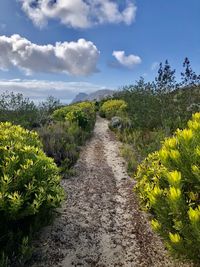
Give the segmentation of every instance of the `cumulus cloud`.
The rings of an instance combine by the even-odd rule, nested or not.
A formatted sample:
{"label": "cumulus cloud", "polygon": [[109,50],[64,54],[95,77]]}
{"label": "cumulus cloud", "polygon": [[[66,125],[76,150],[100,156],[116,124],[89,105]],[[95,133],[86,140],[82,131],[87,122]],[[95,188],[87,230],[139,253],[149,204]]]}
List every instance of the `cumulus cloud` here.
{"label": "cumulus cloud", "polygon": [[69,82],[57,81],[35,80],[12,79],[10,80],[0,80],[0,94],[6,91],[11,92],[18,93],[22,93],[26,97],[38,103],[39,102],[44,100],[50,95],[60,99],[62,103],[70,103],[77,93],[81,92],[90,93],[98,90],[105,89],[111,89],[104,86],[94,84],[86,82]]}
{"label": "cumulus cloud", "polygon": [[31,74],[35,72],[43,72],[64,73],[77,76],[84,76],[89,75],[97,71],[96,65],[99,57],[99,52],[96,46],[91,42],[84,39],[80,39],[76,42],[58,42],[54,45],[49,44],[45,45],[39,45],[35,44],[24,38],[19,35],[15,34],[10,37],[4,36],[0,36],[0,69],[5,70],[9,69],[13,66],[25,71],[26,74]]}
{"label": "cumulus cloud", "polygon": [[115,57],[119,64],[125,67],[130,68],[134,67],[136,65],[141,63],[142,61],[140,57],[132,54],[127,56],[126,54],[125,56],[125,51],[113,51],[113,54],[111,54]]}
{"label": "cumulus cloud", "polygon": [[36,26],[43,27],[49,22],[47,21],[52,19],[60,21],[63,24],[69,27],[78,28],[87,28],[95,25],[107,23],[124,23],[130,25],[134,21],[137,9],[133,2],[128,0],[120,2],[124,5],[121,9],[118,2],[113,0],[19,0],[22,5],[22,9],[26,14],[33,22]]}

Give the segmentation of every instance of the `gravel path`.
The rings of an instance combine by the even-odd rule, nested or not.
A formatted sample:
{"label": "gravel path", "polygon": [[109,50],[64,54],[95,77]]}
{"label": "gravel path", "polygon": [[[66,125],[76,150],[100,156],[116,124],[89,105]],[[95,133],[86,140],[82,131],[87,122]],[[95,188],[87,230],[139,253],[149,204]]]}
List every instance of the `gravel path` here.
{"label": "gravel path", "polygon": [[136,198],[132,190],[134,182],[127,174],[124,160],[119,155],[119,144],[115,139],[114,135],[108,129],[108,122],[98,117],[93,136],[81,153],[80,158],[75,167],[77,175],[69,179],[63,180],[62,184],[66,191],[68,198],[59,211],[61,215],[55,221],[53,226],[47,227],[43,230],[38,241],[35,242],[35,250],[32,262],[28,266],[37,267],[69,267],[73,266],[96,267],[116,267],[120,266],[129,267],[147,266],[151,267],[178,266],[190,266],[182,263],[174,263],[167,254],[160,240],[151,230],[145,214],[139,210]]}

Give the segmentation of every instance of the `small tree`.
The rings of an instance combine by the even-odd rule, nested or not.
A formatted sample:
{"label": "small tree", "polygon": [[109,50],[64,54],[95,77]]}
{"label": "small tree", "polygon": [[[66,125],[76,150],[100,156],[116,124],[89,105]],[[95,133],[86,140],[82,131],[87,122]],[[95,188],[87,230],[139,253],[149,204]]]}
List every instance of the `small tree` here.
{"label": "small tree", "polygon": [[10,93],[6,92],[0,95],[0,121],[2,122],[9,121],[15,124],[19,124],[27,128],[33,128],[36,123],[37,125],[39,115],[38,113],[38,109],[34,103],[34,102],[29,100],[29,99],[24,97],[23,94],[18,93],[16,94],[12,92]]}
{"label": "small tree", "polygon": [[189,59],[186,57],[183,63],[184,72],[181,72],[182,85],[186,87],[190,86],[194,86],[198,85],[198,78],[199,78],[193,70],[192,70]]}
{"label": "small tree", "polygon": [[155,89],[160,105],[161,120],[164,127],[168,128],[168,115],[172,110],[172,106],[171,108],[172,101],[173,101],[170,93],[174,90],[177,86],[175,78],[175,70],[176,69],[172,70],[170,65],[166,59],[164,67],[161,62],[160,65],[158,72],[158,75],[155,79]]}
{"label": "small tree", "polygon": [[44,125],[44,124],[49,122],[51,119],[51,115],[55,110],[61,106],[60,100],[52,96],[48,96],[46,100],[45,101],[40,103],[39,106],[40,119],[39,122],[40,125]]}
{"label": "small tree", "polygon": [[170,92],[176,88],[175,75],[175,70],[176,69],[172,70],[170,65],[168,62],[166,59],[164,67],[162,63],[161,62],[158,71],[158,75],[155,79],[156,83],[156,90],[159,94],[166,93]]}
{"label": "small tree", "polygon": [[60,106],[61,106],[60,100],[52,96],[48,96],[45,101],[40,104],[40,108],[44,110],[48,113],[50,114],[56,109]]}

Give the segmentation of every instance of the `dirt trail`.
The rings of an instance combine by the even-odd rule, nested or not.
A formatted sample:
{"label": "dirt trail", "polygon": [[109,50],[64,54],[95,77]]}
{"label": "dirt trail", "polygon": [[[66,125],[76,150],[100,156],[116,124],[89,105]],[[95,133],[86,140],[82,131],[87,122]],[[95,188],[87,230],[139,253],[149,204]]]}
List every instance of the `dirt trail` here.
{"label": "dirt trail", "polygon": [[116,267],[121,266],[130,267],[147,266],[151,267],[156,266],[189,266],[185,264],[174,263],[165,251],[161,242],[158,237],[153,234],[151,230],[144,214],[139,210],[136,198],[132,190],[134,181],[127,174],[124,160],[119,155],[119,144],[115,139],[113,134],[108,129],[108,122],[98,117],[93,136],[81,153],[80,158],[75,167],[77,175],[62,182],[64,188],[68,196],[67,200],[59,211],[62,215],[56,219],[53,225],[43,230],[40,236],[40,240],[36,242],[36,248],[33,258],[34,263],[28,265],[34,267],[69,267],[73,266],[96,267]]}

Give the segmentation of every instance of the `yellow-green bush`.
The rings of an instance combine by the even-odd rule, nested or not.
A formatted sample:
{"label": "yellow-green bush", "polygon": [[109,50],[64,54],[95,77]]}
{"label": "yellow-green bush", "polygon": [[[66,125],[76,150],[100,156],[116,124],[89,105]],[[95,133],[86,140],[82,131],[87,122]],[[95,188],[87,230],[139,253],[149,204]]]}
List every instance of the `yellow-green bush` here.
{"label": "yellow-green bush", "polygon": [[63,198],[63,190],[60,185],[60,178],[58,169],[52,159],[47,157],[43,151],[38,136],[36,132],[26,130],[19,126],[15,126],[10,123],[0,123],[0,238],[0,259],[2,254],[12,255],[13,259],[15,254],[19,254],[24,253],[20,250],[25,242],[31,231],[35,229],[39,229],[45,220],[50,217],[52,210],[58,206]]}
{"label": "yellow-green bush", "polygon": [[64,121],[67,113],[70,111],[70,106],[64,106],[66,107],[59,108],[54,111],[52,115],[52,118],[56,121]]}
{"label": "yellow-green bush", "polygon": [[137,183],[136,189],[139,193],[142,204],[153,214],[152,224],[153,228],[163,237],[166,242],[168,248],[177,255],[193,259],[199,262],[200,258],[200,113],[196,113],[188,123],[188,128],[181,130],[178,129],[172,138],[166,138],[160,151],[150,154],[139,167],[136,175]]}
{"label": "yellow-green bush", "polygon": [[95,106],[94,102],[82,102],[60,108],[54,111],[52,115],[53,121],[48,125],[41,127],[38,131],[42,141],[44,149],[47,155],[53,157],[57,165],[61,167],[62,173],[65,177],[72,174],[72,167],[78,158],[79,154],[80,148],[90,136],[95,124],[96,115]]}
{"label": "yellow-green bush", "polygon": [[65,119],[70,122],[76,122],[82,128],[87,130],[91,130],[93,128],[95,120],[95,107],[94,103],[90,102],[80,102],[82,103],[75,104],[71,106],[69,111],[66,115]]}
{"label": "yellow-green bush", "polygon": [[94,127],[95,119],[95,104],[92,102],[80,102],[82,103],[78,103],[64,107],[54,111],[53,115],[52,115],[54,120],[61,121],[66,121],[79,124],[78,125],[78,126],[85,130],[90,131]]}
{"label": "yellow-green bush", "polygon": [[123,100],[109,100],[105,102],[104,102],[100,109],[100,114],[105,117],[109,119],[113,117],[113,116],[120,115],[118,116],[123,115],[127,107],[127,105],[125,101]]}

